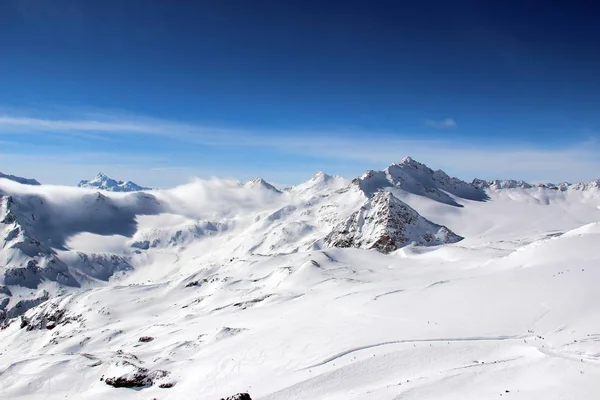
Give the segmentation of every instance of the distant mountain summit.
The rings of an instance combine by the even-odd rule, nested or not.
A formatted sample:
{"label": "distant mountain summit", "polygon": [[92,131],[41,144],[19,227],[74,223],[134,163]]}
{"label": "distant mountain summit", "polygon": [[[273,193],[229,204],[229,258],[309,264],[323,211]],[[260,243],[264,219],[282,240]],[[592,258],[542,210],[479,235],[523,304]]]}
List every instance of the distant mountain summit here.
{"label": "distant mountain summit", "polygon": [[472,183],[476,186],[485,189],[491,188],[492,189],[511,189],[518,188],[529,189],[534,187],[530,184],[521,180],[493,180],[487,181],[479,179],[474,179]]}
{"label": "distant mountain summit", "polygon": [[439,202],[456,206],[460,206],[451,195],[461,198],[479,201],[487,200],[488,196],[483,189],[475,185],[447,175],[444,171],[440,170],[435,171],[410,157],[405,157],[398,163],[394,163],[382,171],[369,171],[352,181],[366,194],[370,196],[377,192],[386,188],[390,188],[397,191],[426,197]]}
{"label": "distant mountain summit", "polygon": [[588,182],[582,182],[573,184],[566,182],[556,184],[554,183],[541,183],[536,185],[520,180],[490,180],[488,181],[480,179],[474,179],[472,184],[482,189],[490,189],[494,190],[509,189],[526,189],[541,188],[561,191],[562,192],[570,190],[584,191],[600,189],[600,179],[593,180]]}
{"label": "distant mountain summit", "polygon": [[319,171],[309,180],[305,182],[287,189],[293,193],[308,197],[330,193],[343,188],[348,185],[348,181],[340,176],[334,176],[326,174],[325,172]]}
{"label": "distant mountain summit", "polygon": [[274,192],[281,193],[278,189],[263,179],[259,177],[258,177],[243,184],[245,188],[255,189],[253,188],[258,188],[266,190],[269,190]]}
{"label": "distant mountain summit", "polygon": [[31,185],[41,185],[39,184],[41,183],[34,179],[20,177],[18,176],[6,174],[0,172],[0,178],[2,178],[14,181],[22,184]]}
{"label": "distant mountain summit", "polygon": [[90,180],[83,180],[76,186],[84,188],[94,188],[108,191],[117,192],[130,192],[148,190],[152,190],[151,188],[138,185],[136,183],[129,181],[120,181],[113,179],[102,173],[100,173]]}

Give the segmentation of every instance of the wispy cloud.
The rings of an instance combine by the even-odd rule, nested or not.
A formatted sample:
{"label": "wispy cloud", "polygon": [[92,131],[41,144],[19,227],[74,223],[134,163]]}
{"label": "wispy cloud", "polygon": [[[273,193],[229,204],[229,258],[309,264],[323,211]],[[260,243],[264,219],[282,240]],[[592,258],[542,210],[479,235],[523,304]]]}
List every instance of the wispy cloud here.
{"label": "wispy cloud", "polygon": [[454,119],[450,118],[445,118],[447,119],[439,120],[427,120],[425,121],[425,125],[431,127],[441,129],[448,128],[452,128],[457,126],[457,124]]}
{"label": "wispy cloud", "polygon": [[85,136],[86,133],[91,133],[101,137],[109,135],[152,135],[183,139],[201,139],[208,140],[226,136],[235,136],[238,132],[221,128],[207,127],[196,124],[189,124],[160,119],[130,116],[121,116],[94,114],[92,118],[59,119],[9,115],[0,113],[0,134],[47,133],[66,135]]}
{"label": "wispy cloud", "polygon": [[[197,124],[133,116],[96,114],[69,119],[42,118],[38,116],[0,113],[0,133],[44,133],[50,135],[86,134],[133,139],[130,147],[117,147],[114,152],[107,152],[106,148],[97,152],[77,148],[63,149],[58,145],[38,144],[33,140],[21,141],[18,145],[6,146],[0,157],[0,166],[7,172],[35,177],[42,181],[53,182],[58,174],[68,174],[70,182],[75,182],[101,170],[108,173],[114,170],[117,178],[138,180],[146,186],[166,186],[180,183],[199,173],[203,176],[218,175],[245,179],[260,175],[266,178],[293,183],[306,179],[319,169],[352,178],[368,169],[378,169],[409,155],[433,167],[464,179],[481,178],[511,178],[531,180],[544,179],[576,181],[596,178],[600,168],[600,144],[588,141],[551,149],[534,144],[508,143],[489,146],[455,138],[427,138],[407,139],[415,135],[395,133],[352,132],[343,134],[329,131],[258,131],[212,127]],[[167,153],[159,146],[151,150],[135,145],[143,135],[151,135],[157,138],[159,143],[176,140],[185,143],[184,152]],[[436,127],[449,127],[457,125],[452,119],[434,122]],[[212,157],[203,160],[207,146]],[[86,143],[94,145],[96,138],[86,138]],[[293,158],[294,162],[281,162]]]}

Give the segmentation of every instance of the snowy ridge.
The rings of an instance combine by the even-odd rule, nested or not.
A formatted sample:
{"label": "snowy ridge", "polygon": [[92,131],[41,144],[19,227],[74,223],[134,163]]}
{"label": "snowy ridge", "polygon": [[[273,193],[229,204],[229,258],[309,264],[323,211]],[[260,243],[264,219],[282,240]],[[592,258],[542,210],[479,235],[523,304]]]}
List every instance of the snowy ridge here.
{"label": "snowy ridge", "polygon": [[426,197],[445,204],[460,206],[449,194],[465,199],[481,201],[486,200],[487,196],[481,188],[456,178],[452,178],[440,170],[434,171],[425,165],[416,161],[409,157],[405,157],[400,163],[392,164],[383,171],[370,171],[353,181],[357,185],[369,196],[378,191],[387,188],[394,188],[403,192]]}
{"label": "snowy ridge", "polygon": [[250,181],[246,182],[243,186],[247,188],[258,188],[272,191],[280,194],[280,190],[279,190],[272,185],[261,178],[257,177]]}
{"label": "snowy ridge", "polygon": [[191,243],[195,240],[216,235],[225,231],[229,228],[228,224],[219,222],[207,221],[190,221],[171,227],[157,228],[145,230],[138,230],[131,241],[131,247],[136,249],[147,250],[150,248],[157,248],[179,246],[183,246]]}
{"label": "snowy ridge", "polygon": [[533,185],[521,180],[492,180],[488,181],[479,179],[474,179],[472,184],[482,189],[490,189],[495,190],[520,188],[521,189],[528,189],[539,188],[563,191],[573,190],[584,191],[596,190],[600,189],[600,179],[593,180],[588,182],[582,182],[573,184],[565,182],[556,184],[552,183],[544,183]]}
{"label": "snowy ridge", "polygon": [[518,188],[529,189],[534,187],[534,186],[523,181],[519,180],[495,180],[487,181],[479,179],[474,179],[472,183],[476,186],[485,189],[511,189]]}
{"label": "snowy ridge", "polygon": [[326,174],[325,172],[319,171],[312,178],[305,182],[287,189],[288,191],[303,197],[324,196],[341,189],[347,186],[349,182],[345,179],[339,176],[334,176]]}
{"label": "snowy ridge", "polygon": [[116,192],[131,192],[138,191],[153,190],[151,188],[140,186],[130,181],[121,181],[115,180],[109,177],[102,173],[100,173],[90,180],[83,180],[79,182],[78,187],[87,188],[92,188]]}
{"label": "snowy ridge", "polygon": [[29,185],[40,185],[40,184],[37,180],[33,179],[20,177],[18,176],[5,174],[1,172],[0,173],[0,179],[6,179],[11,180],[18,183]]}
{"label": "snowy ridge", "polygon": [[43,203],[43,199],[33,197],[29,203],[17,204],[11,196],[0,196],[2,203],[0,210],[0,236],[2,240],[2,250],[0,254],[0,267],[2,271],[0,283],[6,285],[18,285],[33,289],[38,287],[42,280],[47,279],[71,286],[78,286],[77,282],[70,273],[67,266],[57,257],[55,252],[44,240],[40,240],[36,232],[36,215],[32,208],[33,202]]}
{"label": "snowy ridge", "polygon": [[[76,233],[85,232],[108,235],[113,234],[131,235],[136,230],[135,219],[137,214],[153,213],[157,211],[155,199],[143,195],[123,198],[117,202],[99,193],[79,195],[76,198],[77,209],[71,209],[41,195],[17,193],[13,195],[3,194],[0,189],[0,238],[2,245],[0,249],[0,285],[18,286],[33,289],[39,288],[46,282],[54,282],[60,286],[75,287],[98,280],[107,281],[117,272],[130,270],[129,258],[127,254],[119,255],[108,252],[94,253],[72,252],[65,248],[68,238]],[[20,315],[15,311],[7,315]],[[24,312],[28,309],[22,307],[20,311]],[[23,300],[31,301],[31,297]]]}
{"label": "snowy ridge", "polygon": [[569,188],[573,190],[579,190],[583,191],[590,190],[600,190],[600,179],[598,179],[587,182],[578,183],[570,185]]}

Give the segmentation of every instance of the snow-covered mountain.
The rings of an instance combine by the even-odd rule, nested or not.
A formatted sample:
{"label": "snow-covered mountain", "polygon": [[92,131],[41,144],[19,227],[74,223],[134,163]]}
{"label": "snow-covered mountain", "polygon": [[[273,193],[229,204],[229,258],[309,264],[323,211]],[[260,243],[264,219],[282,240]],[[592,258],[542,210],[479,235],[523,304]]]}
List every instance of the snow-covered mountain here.
{"label": "snow-covered mountain", "polygon": [[296,194],[309,197],[317,195],[325,195],[329,194],[333,191],[339,190],[347,186],[349,182],[345,179],[339,176],[334,176],[326,174],[325,172],[319,171],[312,178],[305,182],[287,189]]}
{"label": "snow-covered mountain", "polygon": [[587,182],[578,183],[570,185],[569,184],[569,189],[576,190],[584,191],[589,190],[600,190],[600,179],[596,179],[591,181]]}
{"label": "snow-covered mountain", "polygon": [[488,181],[480,179],[474,179],[472,184],[482,189],[493,189],[493,190],[522,188],[523,189],[529,189],[537,187],[563,191],[572,190],[586,191],[587,190],[596,190],[600,189],[600,179],[593,180],[588,182],[582,182],[573,184],[566,182],[556,184],[554,183],[546,183],[534,185],[521,180],[490,180]]}
{"label": "snow-covered mountain", "polygon": [[5,174],[1,172],[0,173],[0,179],[6,179],[14,181],[22,184],[31,185],[40,185],[40,184],[37,180],[29,178],[25,178],[13,175]]}
{"label": "snow-covered mountain", "polygon": [[89,180],[83,180],[79,182],[78,187],[99,189],[108,191],[119,192],[131,192],[138,191],[153,190],[151,188],[147,187],[140,186],[133,182],[129,181],[123,181],[115,180],[109,177],[102,173],[98,173],[93,179]]}
{"label": "snow-covered mountain", "polygon": [[244,184],[234,181],[200,180],[173,189],[120,194],[53,186],[28,187],[0,180],[0,396],[13,399],[116,398],[289,399],[378,399],[407,398],[430,399],[563,398],[594,399],[600,388],[597,366],[599,360],[600,258],[596,249],[600,234],[600,182],[564,186],[565,190],[513,181],[465,182],[406,157],[382,171],[371,171],[352,181],[321,173],[301,184],[281,191],[259,178]]}
{"label": "snow-covered mountain", "polygon": [[479,179],[474,179],[472,184],[483,189],[511,189],[518,188],[529,189],[535,186],[521,180],[495,180],[487,181]]}
{"label": "snow-covered mountain", "polygon": [[[87,254],[75,251],[66,255],[66,241],[73,235],[83,232],[100,235],[132,235],[136,228],[135,217],[158,212],[158,204],[150,195],[131,195],[127,198],[113,200],[99,193],[93,194],[78,194],[68,206],[42,194],[18,193],[7,195],[0,187],[0,238],[2,245],[0,249],[0,285],[14,285],[31,289],[38,289],[46,282],[54,282],[60,285],[71,287],[77,287],[98,279],[107,281],[115,272],[129,270],[128,256],[112,254],[107,252]],[[25,312],[26,308],[21,307],[21,311]],[[38,294],[32,293],[34,299]]]}
{"label": "snow-covered mountain", "polygon": [[280,191],[272,185],[261,178],[259,177],[258,177],[245,183],[244,182],[244,187],[249,188],[258,188],[263,189],[270,190],[277,193],[280,193]]}
{"label": "snow-covered mountain", "polygon": [[40,216],[37,212],[36,205],[43,207],[44,199],[34,196],[17,203],[12,196],[2,196],[0,210],[0,235],[3,245],[0,254],[0,264],[3,268],[3,285],[17,285],[33,289],[37,288],[44,279],[71,286],[78,286],[77,282],[70,273],[66,264],[56,257],[56,253],[49,244],[50,240],[41,235],[36,228]]}
{"label": "snow-covered mountain", "polygon": [[415,210],[396,198],[389,192],[377,192],[370,198],[366,202],[361,208],[340,224],[325,238],[325,243],[335,247],[352,247],[368,249],[378,249],[386,254],[412,243],[423,246],[459,242],[463,238],[455,234],[445,227],[432,223],[418,214]]}
{"label": "snow-covered mountain", "polygon": [[402,192],[426,197],[442,203],[457,206],[461,205],[451,196],[472,200],[482,201],[487,199],[486,193],[479,187],[456,178],[451,178],[444,172],[440,170],[435,171],[409,157],[405,157],[401,162],[392,164],[383,171],[370,171],[353,181],[368,195],[386,188],[398,189]]}

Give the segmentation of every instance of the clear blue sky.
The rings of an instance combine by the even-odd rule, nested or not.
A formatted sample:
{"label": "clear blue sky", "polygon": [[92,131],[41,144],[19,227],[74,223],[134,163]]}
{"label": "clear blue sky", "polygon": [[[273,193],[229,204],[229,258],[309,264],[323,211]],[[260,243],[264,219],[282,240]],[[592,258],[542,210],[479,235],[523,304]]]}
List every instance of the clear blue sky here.
{"label": "clear blue sky", "polygon": [[350,177],[369,169],[379,169],[408,155],[462,178],[518,178],[534,180],[582,180],[600,177],[600,39],[599,8],[590,2],[571,2],[495,1],[232,1],[126,1],[0,0],[0,171],[34,177],[48,183],[74,184],[100,170],[116,178],[137,180],[141,185],[166,186],[186,181],[191,176],[220,175],[246,179],[259,175],[276,182],[293,183],[309,178],[317,169]]}

